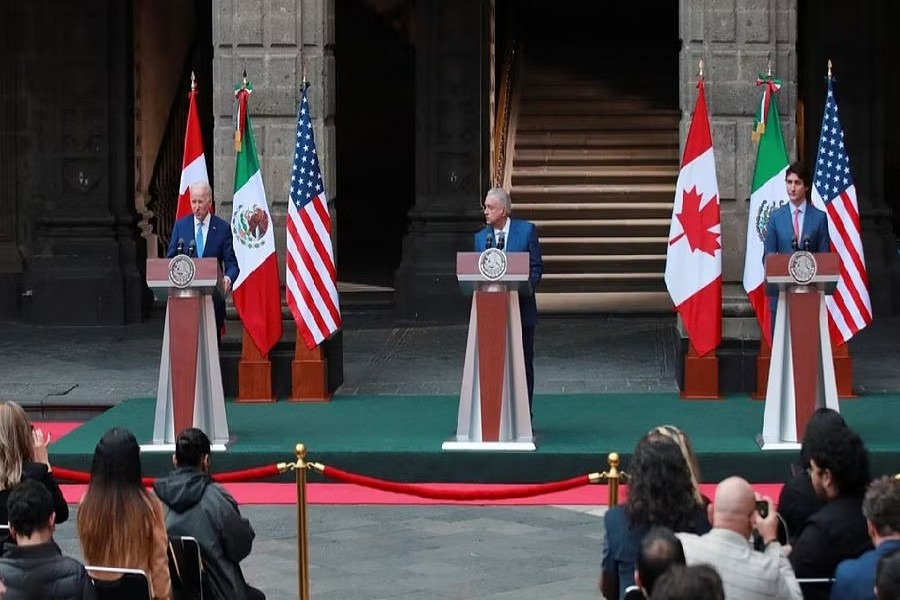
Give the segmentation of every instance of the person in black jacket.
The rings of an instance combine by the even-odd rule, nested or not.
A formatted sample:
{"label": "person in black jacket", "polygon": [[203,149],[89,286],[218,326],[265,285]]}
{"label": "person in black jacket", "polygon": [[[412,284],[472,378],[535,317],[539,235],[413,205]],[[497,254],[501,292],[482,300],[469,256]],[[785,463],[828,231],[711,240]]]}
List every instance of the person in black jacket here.
{"label": "person in black jacket", "polygon": [[73,558],[63,556],[59,548],[52,539],[55,522],[52,497],[46,487],[36,481],[24,480],[9,493],[8,508],[10,532],[18,544],[9,544],[0,560],[0,575],[7,589],[5,598],[12,600],[95,600],[95,589],[83,565]]}
{"label": "person in black jacket", "polygon": [[[56,523],[66,522],[69,515],[69,507],[52,473],[48,455],[49,435],[45,435],[42,430],[33,428],[23,409],[16,402],[0,402],[0,523],[7,523],[9,519],[7,512],[7,500],[11,489],[20,482],[26,480],[40,481],[51,493]],[[10,540],[5,533],[0,536],[0,546]]]}
{"label": "person in black jacket", "polygon": [[208,473],[211,449],[210,440],[202,430],[189,428],[181,432],[176,441],[176,449],[173,461],[176,468],[165,477],[155,481],[154,491],[165,506],[166,529],[170,535],[195,537],[199,545],[208,586],[212,599],[231,600],[264,600],[265,596],[261,591],[248,585],[238,564],[251,552],[255,533],[248,520],[241,515],[236,501],[222,486],[212,481]]}
{"label": "person in black jacket", "polygon": [[[808,519],[800,535],[794,539],[789,559],[798,578],[832,578],[838,563],[845,559],[855,558],[872,547],[862,509],[863,496],[870,479],[868,454],[860,436],[848,428],[834,428],[823,432],[809,444],[809,472],[813,488],[825,504]],[[809,598],[820,597],[821,590],[804,589],[804,597]]]}

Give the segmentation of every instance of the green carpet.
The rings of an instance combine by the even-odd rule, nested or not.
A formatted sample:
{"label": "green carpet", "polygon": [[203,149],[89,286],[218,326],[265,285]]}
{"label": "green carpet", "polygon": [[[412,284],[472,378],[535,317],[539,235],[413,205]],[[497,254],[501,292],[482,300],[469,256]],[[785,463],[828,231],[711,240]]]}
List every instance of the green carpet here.
{"label": "green carpet", "polygon": [[[760,452],[753,438],[762,425],[763,403],[734,395],[722,401],[683,401],[673,394],[615,394],[607,395],[544,395],[535,399],[535,421],[539,450],[534,453],[479,453],[441,452],[441,443],[454,433],[458,398],[449,396],[339,396],[329,403],[226,404],[232,440],[228,452],[213,455],[214,469],[220,472],[292,460],[295,443],[306,443],[309,459],[369,475],[407,481],[488,482],[512,483],[549,481],[605,469],[607,452],[619,451],[627,469],[627,458],[639,437],[657,424],[672,423],[689,433],[699,458],[704,482],[715,482],[735,473],[757,482],[784,481],[796,452]],[[870,395],[840,403],[848,424],[862,434],[871,452],[873,474],[900,472],[900,436],[898,432],[900,395]],[[130,399],[90,421],[52,445],[54,465],[88,471],[95,444],[106,430],[117,425],[131,429],[143,444],[152,438],[154,398]],[[144,474],[159,475],[171,468],[170,454],[144,453]]]}

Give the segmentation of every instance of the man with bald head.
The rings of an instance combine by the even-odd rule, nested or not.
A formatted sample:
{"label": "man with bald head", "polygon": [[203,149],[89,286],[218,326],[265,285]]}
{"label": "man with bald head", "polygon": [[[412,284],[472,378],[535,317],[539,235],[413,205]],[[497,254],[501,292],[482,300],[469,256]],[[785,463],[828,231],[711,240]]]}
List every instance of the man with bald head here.
{"label": "man with bald head", "polygon": [[[792,568],[777,538],[778,519],[770,498],[764,498],[768,506],[768,514],[764,519],[756,509],[756,496],[750,484],[739,477],[731,477],[721,482],[717,488],[714,502],[708,509],[713,529],[703,536],[683,533],[676,534],[681,540],[688,565],[709,564],[717,570],[723,580],[726,598],[743,600],[764,599],[803,599],[802,594]],[[758,531],[765,543],[765,550],[760,552],[753,549],[749,539],[754,530]]]}
{"label": "man with bald head", "polygon": [[225,317],[225,296],[230,292],[232,283],[238,278],[239,269],[233,246],[231,228],[229,223],[211,213],[212,201],[212,191],[208,182],[199,181],[190,185],[190,197],[192,214],[177,220],[174,225],[166,258],[172,258],[180,252],[194,257],[207,258],[216,258],[222,270],[221,292],[218,288],[213,294],[213,303],[216,317],[217,335],[220,335]]}

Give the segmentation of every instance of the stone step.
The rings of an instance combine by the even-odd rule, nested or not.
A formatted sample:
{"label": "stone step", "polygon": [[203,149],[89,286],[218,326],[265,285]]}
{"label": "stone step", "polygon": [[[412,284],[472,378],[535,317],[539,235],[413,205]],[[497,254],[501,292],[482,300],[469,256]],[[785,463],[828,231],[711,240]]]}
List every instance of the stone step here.
{"label": "stone step", "polygon": [[511,177],[512,186],[527,185],[605,184],[639,184],[670,183],[674,186],[678,176],[678,167],[662,167],[654,165],[630,165],[625,167],[611,166],[543,166],[514,168]]}
{"label": "stone step", "polygon": [[513,169],[517,170],[521,167],[544,165],[549,166],[572,166],[576,165],[584,167],[606,165],[624,165],[631,166],[641,164],[656,166],[670,166],[677,169],[679,165],[678,147],[643,148],[517,148],[514,157]]}
{"label": "stone step", "polygon": [[530,203],[563,202],[662,202],[671,201],[674,197],[676,181],[668,183],[650,183],[629,185],[625,184],[597,184],[544,186],[540,185],[522,185],[512,186],[511,195],[515,202]]}
{"label": "stone step", "polygon": [[671,314],[673,310],[672,301],[666,291],[646,292],[593,292],[545,293],[539,288],[536,297],[539,312],[543,314],[615,313],[656,313]]}
{"label": "stone step", "polygon": [[598,202],[588,203],[582,202],[564,203],[553,201],[542,203],[522,203],[514,201],[513,205],[515,216],[530,220],[569,219],[670,219],[672,214],[673,202]]}
{"label": "stone step", "polygon": [[663,272],[656,273],[611,273],[557,274],[547,273],[543,275],[539,288],[543,293],[566,292],[655,292],[666,291]]}
{"label": "stone step", "polygon": [[533,221],[541,236],[560,237],[623,237],[627,238],[660,236],[667,237],[670,229],[670,219],[641,219],[630,218],[626,219],[557,219]]}
{"label": "stone step", "polygon": [[646,131],[642,132],[620,131],[606,133],[569,131],[563,132],[541,131],[522,131],[517,133],[516,142],[516,149],[539,148],[559,149],[578,148],[606,148],[617,147],[631,149],[651,148],[658,149],[673,149],[677,152],[679,145],[678,132],[658,131]]}
{"label": "stone step", "polygon": [[665,235],[634,237],[610,236],[596,236],[566,237],[542,236],[540,241],[543,254],[548,256],[559,255],[657,255],[666,251],[668,239],[668,231]]}
{"label": "stone step", "polygon": [[674,85],[663,84],[634,86],[630,88],[615,87],[603,81],[589,81],[585,82],[537,83],[523,82],[522,101],[531,101],[535,99],[566,99],[571,100],[576,98],[597,100],[610,99],[623,99],[646,103],[651,106],[657,104],[661,107],[672,108],[675,92]]}
{"label": "stone step", "polygon": [[543,260],[545,274],[578,274],[601,273],[664,273],[666,258],[666,254],[647,254],[645,255],[544,255]]}
{"label": "stone step", "polygon": [[570,132],[619,132],[623,131],[636,133],[653,132],[665,132],[677,138],[678,133],[679,117],[667,114],[651,114],[589,115],[579,114],[573,115],[558,114],[554,115],[530,115],[520,116],[517,126],[517,134],[535,131]]}
{"label": "stone step", "polygon": [[519,110],[520,118],[536,115],[605,115],[609,114],[635,116],[668,116],[678,120],[681,116],[680,111],[657,107],[645,99],[641,98],[624,98],[613,96],[609,98],[587,98],[573,97],[549,98],[543,97],[529,98],[526,93],[521,103]]}

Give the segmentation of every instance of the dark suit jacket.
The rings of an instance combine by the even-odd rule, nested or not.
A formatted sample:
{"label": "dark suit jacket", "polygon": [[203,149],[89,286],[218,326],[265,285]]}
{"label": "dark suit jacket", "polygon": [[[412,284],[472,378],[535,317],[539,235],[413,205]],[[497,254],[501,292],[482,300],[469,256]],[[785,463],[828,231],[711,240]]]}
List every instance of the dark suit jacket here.
{"label": "dark suit jacket", "polygon": [[900,540],[885,540],[875,549],[862,554],[859,558],[846,560],[839,564],[835,574],[835,581],[831,590],[831,598],[837,600],[853,600],[874,599],[874,586],[876,569],[879,559],[883,556],[896,551],[900,551]]}
{"label": "dark suit jacket", "polygon": [[[529,252],[530,261],[530,268],[529,281],[532,291],[531,295],[524,295],[520,293],[519,298],[521,318],[523,327],[533,327],[537,320],[537,311],[534,291],[541,280],[543,269],[541,252],[537,230],[533,223],[528,221],[510,218],[509,234],[505,242],[505,252]],[[481,252],[486,249],[488,232],[492,236],[490,247],[497,247],[492,228],[484,227],[474,235],[474,248],[476,252]]]}
{"label": "dark suit jacket", "polygon": [[[204,243],[204,250],[202,258],[217,258],[223,272],[234,284],[239,274],[239,268],[233,246],[231,229],[228,222],[210,213],[208,230]],[[191,243],[195,238],[195,224],[193,214],[181,218],[175,223],[167,253],[167,259],[175,256],[177,252],[178,240],[184,239],[184,250],[186,254]],[[212,295],[216,314],[217,329],[221,330],[225,316],[225,304],[224,297],[217,291]]]}
{"label": "dark suit jacket", "polygon": [[843,560],[856,557],[873,547],[867,531],[866,520],[862,513],[862,497],[852,496],[840,496],[826,504],[809,518],[800,535],[794,539],[789,559],[798,578],[807,578],[832,577],[838,564]]}

